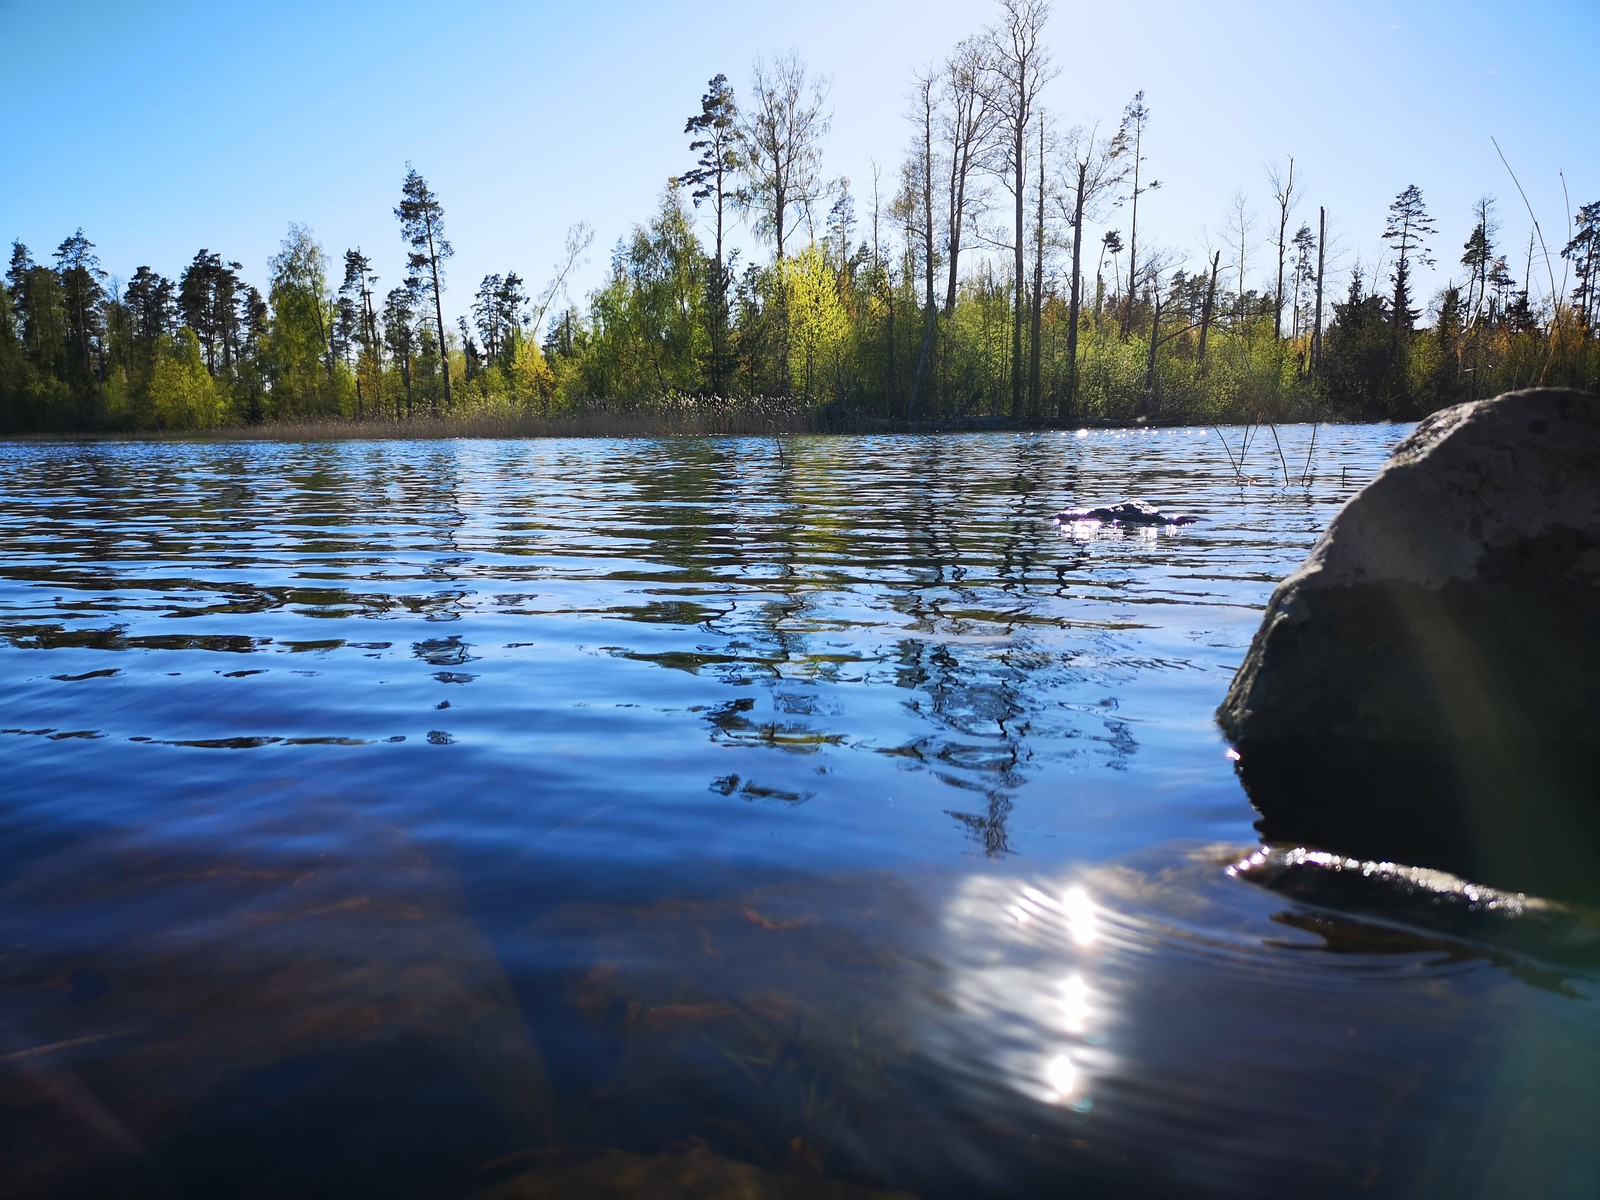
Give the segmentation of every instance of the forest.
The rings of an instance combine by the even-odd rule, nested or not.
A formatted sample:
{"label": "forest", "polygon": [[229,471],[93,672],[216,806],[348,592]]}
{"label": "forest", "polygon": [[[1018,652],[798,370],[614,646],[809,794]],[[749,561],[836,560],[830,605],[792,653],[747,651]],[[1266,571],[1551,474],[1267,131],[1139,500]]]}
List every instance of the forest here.
{"label": "forest", "polygon": [[[0,432],[138,434],[302,425],[372,429],[475,422],[506,430],[605,428],[620,413],[665,431],[722,424],[755,428],[879,428],[964,419],[1037,424],[1413,419],[1448,404],[1538,383],[1600,389],[1600,200],[1578,206],[1557,238],[1504,245],[1496,200],[1478,200],[1462,247],[1442,246],[1421,189],[1406,183],[1385,212],[1363,218],[1386,248],[1376,268],[1329,269],[1327,217],[1287,159],[1269,170],[1270,201],[1258,215],[1240,188],[1224,243],[1198,261],[1156,244],[1139,227],[1140,198],[1160,185],[1143,144],[1154,115],[1138,92],[1108,124],[1070,124],[1039,98],[1053,74],[1048,0],[1001,0],[995,19],[915,78],[900,167],[859,194],[824,170],[829,84],[792,54],[757,62],[743,93],[718,74],[685,116],[683,173],[666,181],[649,217],[615,242],[604,284],[577,301],[566,287],[594,236],[583,223],[568,232],[563,259],[536,294],[514,269],[480,280],[466,312],[444,313],[450,246],[444,200],[409,163],[393,210],[407,265],[400,285],[382,290],[372,256],[357,246],[334,258],[306,225],[293,223],[258,283],[221,252],[203,248],[172,277],[144,264],[127,280],[109,277],[84,229],[73,231],[43,262],[16,240],[0,288]],[[1415,272],[1444,258],[1449,282],[1433,297],[1415,295]],[[730,234],[741,223],[765,258],[743,262]]]}

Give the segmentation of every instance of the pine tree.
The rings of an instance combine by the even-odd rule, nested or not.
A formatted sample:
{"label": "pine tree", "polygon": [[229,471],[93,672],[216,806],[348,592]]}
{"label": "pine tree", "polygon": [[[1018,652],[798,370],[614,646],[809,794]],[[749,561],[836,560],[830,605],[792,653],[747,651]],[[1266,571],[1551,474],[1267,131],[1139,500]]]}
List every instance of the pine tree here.
{"label": "pine tree", "polygon": [[519,276],[512,272],[505,275],[493,274],[484,277],[477,292],[473,307],[474,322],[483,342],[484,353],[489,361],[509,370],[515,351],[517,334],[521,328],[523,308],[528,299]]}
{"label": "pine tree", "polygon": [[407,267],[433,301],[439,363],[442,373],[446,407],[451,403],[451,382],[445,342],[445,328],[442,316],[442,263],[453,256],[453,248],[445,237],[443,208],[438,199],[417,171],[408,164],[408,172],[403,184],[403,199],[393,212],[401,224],[403,238],[412,248]]}
{"label": "pine tree", "polygon": [[[377,318],[373,304],[373,286],[378,280],[369,258],[357,249],[347,249],[344,256],[344,273],[340,288],[339,315],[345,341],[360,346],[355,377],[357,393],[357,416],[362,417],[364,402],[364,377],[370,375],[382,393],[382,357]],[[373,401],[375,408],[381,401],[381,395]]]}
{"label": "pine tree", "polygon": [[1411,306],[1410,281],[1413,264],[1431,267],[1434,263],[1425,239],[1436,232],[1433,220],[1427,214],[1420,189],[1413,183],[1400,193],[1389,207],[1389,215],[1383,239],[1395,244],[1396,264],[1392,277],[1394,288],[1390,302],[1390,316],[1396,336],[1410,331],[1418,314]]}
{"label": "pine tree", "polygon": [[725,217],[727,206],[741,195],[733,183],[743,163],[736,100],[725,75],[719,74],[711,79],[703,96],[701,112],[687,119],[684,132],[695,136],[688,148],[701,154],[694,167],[677,178],[677,185],[690,188],[695,207],[708,200],[712,203],[715,219],[713,267],[709,274],[708,319],[710,339],[709,370],[711,393],[721,394],[725,385],[729,315],[729,290],[733,275],[724,250]]}
{"label": "pine tree", "polygon": [[1292,307],[1292,337],[1298,337],[1310,321],[1304,319],[1309,317],[1303,306],[1303,300],[1308,299],[1316,274],[1315,258],[1317,247],[1317,241],[1309,226],[1303,223],[1293,237],[1294,256],[1292,267],[1292,277],[1294,288]]}
{"label": "pine tree", "polygon": [[131,338],[138,348],[144,365],[148,366],[149,357],[161,335],[174,332],[177,312],[175,284],[147,266],[140,265],[124,291],[123,302],[132,317]]}
{"label": "pine tree", "polygon": [[1112,144],[1112,154],[1127,161],[1126,173],[1130,179],[1129,197],[1131,209],[1128,248],[1130,266],[1120,335],[1124,341],[1130,336],[1135,298],[1137,294],[1137,218],[1139,197],[1145,192],[1160,188],[1161,182],[1155,179],[1141,185],[1141,166],[1145,160],[1142,154],[1142,136],[1151,114],[1144,102],[1144,93],[1142,88],[1126,106],[1121,124]]}
{"label": "pine tree", "polygon": [[217,370],[217,353],[221,340],[222,323],[218,311],[218,280],[223,270],[220,255],[201,248],[179,279],[178,303],[184,325],[194,333],[203,352],[207,370],[214,376]]}
{"label": "pine tree", "polygon": [[[385,342],[400,368],[405,397],[405,411],[408,419],[413,413],[413,388],[412,357],[417,345],[415,328],[418,287],[414,279],[408,279],[405,285],[393,289],[387,294],[383,316]],[[396,397],[396,418],[400,414]]]}
{"label": "pine tree", "polygon": [[1600,323],[1600,200],[1580,207],[1575,222],[1576,234],[1561,251],[1561,256],[1573,262],[1577,278],[1572,300],[1579,319],[1588,333],[1593,334]]}
{"label": "pine tree", "polygon": [[1466,324],[1470,326],[1477,323],[1478,315],[1486,305],[1490,268],[1494,259],[1493,235],[1498,228],[1492,217],[1492,197],[1483,197],[1475,207],[1476,222],[1463,248],[1462,265],[1468,269],[1468,288],[1465,302]]}
{"label": "pine tree", "polygon": [[97,351],[103,351],[103,325],[101,305],[105,298],[103,283],[106,277],[94,252],[95,247],[79,228],[59,245],[55,253],[57,272],[64,298],[69,353],[74,371],[80,373],[80,383],[86,389],[97,382],[94,358]]}

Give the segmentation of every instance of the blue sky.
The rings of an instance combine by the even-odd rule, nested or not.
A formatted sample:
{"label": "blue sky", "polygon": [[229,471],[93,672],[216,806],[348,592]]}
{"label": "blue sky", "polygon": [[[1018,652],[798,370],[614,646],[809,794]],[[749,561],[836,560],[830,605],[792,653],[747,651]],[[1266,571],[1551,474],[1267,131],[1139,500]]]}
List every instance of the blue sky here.
{"label": "blue sky", "polygon": [[[404,251],[392,212],[409,159],[440,194],[457,254],[450,266],[447,311],[464,311],[482,274],[517,270],[535,291],[548,279],[569,225],[586,220],[597,234],[575,293],[598,284],[614,242],[653,212],[665,180],[691,163],[682,128],[713,73],[725,72],[743,98],[754,57],[793,48],[814,72],[831,77],[832,130],[824,145],[824,173],[849,177],[861,217],[870,211],[874,160],[890,192],[912,131],[904,116],[911,73],[994,19],[998,4],[944,0],[810,0],[804,5],[639,2],[431,4],[286,0],[268,5],[186,0],[0,0],[0,111],[4,111],[0,237],[22,239],[40,260],[81,225],[110,272],[125,279],[143,262],[174,277],[202,246],[239,261],[259,285],[290,220],[310,225],[332,258],[361,245],[389,287],[401,277]],[[1318,204],[1328,207],[1334,266],[1377,263],[1387,205],[1407,184],[1418,184],[1437,223],[1438,273],[1419,289],[1425,295],[1456,266],[1480,195],[1495,195],[1513,275],[1522,278],[1530,219],[1489,138],[1496,137],[1526,189],[1553,256],[1567,238],[1561,171],[1572,208],[1600,198],[1600,140],[1592,97],[1600,2],[1560,0],[1530,6],[1437,0],[1321,6],[1283,2],[1088,4],[1056,1],[1047,36],[1059,72],[1045,98],[1058,124],[1114,127],[1124,105],[1142,87],[1151,112],[1146,169],[1165,185],[1141,201],[1140,238],[1194,268],[1226,243],[1229,201],[1241,189],[1257,214],[1248,282],[1266,280],[1270,163],[1294,155],[1305,201],[1294,216],[1315,226]]]}

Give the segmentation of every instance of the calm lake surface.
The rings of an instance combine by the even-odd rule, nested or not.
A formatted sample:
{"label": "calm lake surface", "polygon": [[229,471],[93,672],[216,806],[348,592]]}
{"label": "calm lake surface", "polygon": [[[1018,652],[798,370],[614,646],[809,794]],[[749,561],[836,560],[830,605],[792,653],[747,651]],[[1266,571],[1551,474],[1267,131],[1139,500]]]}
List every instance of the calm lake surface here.
{"label": "calm lake surface", "polygon": [[[1468,914],[1449,927],[1291,898],[1227,874],[1255,843],[1252,812],[1211,720],[1270,593],[1406,430],[1366,426],[1281,429],[1290,489],[1268,433],[1251,442],[1242,486],[1212,430],[783,439],[0,446],[0,1193],[21,1196],[536,1196],[1201,1195],[1600,1195],[1600,978],[1577,925],[1546,934]],[[1056,525],[1058,509],[1128,497],[1199,514],[1197,525],[1132,532]]]}

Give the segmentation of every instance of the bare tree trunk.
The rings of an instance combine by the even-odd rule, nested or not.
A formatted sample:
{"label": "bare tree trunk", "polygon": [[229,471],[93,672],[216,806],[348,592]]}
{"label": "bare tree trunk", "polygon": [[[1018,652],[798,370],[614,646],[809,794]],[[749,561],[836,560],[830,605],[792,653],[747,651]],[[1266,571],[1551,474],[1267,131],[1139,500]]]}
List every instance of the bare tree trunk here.
{"label": "bare tree trunk", "polygon": [[1013,140],[1015,197],[1013,290],[1011,417],[1020,418],[1023,411],[1023,318],[1025,299],[1025,160],[1026,156],[1025,117],[1018,117]]}
{"label": "bare tree trunk", "polygon": [[1067,337],[1067,381],[1058,408],[1058,417],[1064,421],[1074,419],[1077,410],[1078,376],[1078,342],[1082,300],[1081,252],[1087,175],[1089,164],[1087,158],[1077,163],[1077,181],[1072,222],[1073,251]]}
{"label": "bare tree trunk", "polygon": [[1139,416],[1144,417],[1150,413],[1154,396],[1155,370],[1157,353],[1160,337],[1160,324],[1162,305],[1162,299],[1158,277],[1153,292],[1152,328],[1147,359],[1147,366],[1142,395]]}
{"label": "bare tree trunk", "polygon": [[892,282],[887,288],[887,386],[885,412],[893,413],[898,388],[897,371],[896,322],[895,318],[896,306]]}
{"label": "bare tree trunk", "polygon": [[990,29],[988,36],[993,47],[996,77],[1001,81],[1002,109],[1007,130],[1010,178],[1008,182],[1014,197],[1012,307],[1011,416],[1022,416],[1024,392],[1023,329],[1026,282],[1025,238],[1026,234],[1026,168],[1028,132],[1039,91],[1052,75],[1047,48],[1042,43],[1042,28],[1049,14],[1049,0],[1001,0],[1005,15],[1001,25]]}
{"label": "bare tree trunk", "polygon": [[932,129],[933,122],[932,99],[932,77],[923,81],[923,160],[922,183],[924,274],[925,307],[932,312],[936,303],[935,280],[935,232],[932,206],[933,186]]}
{"label": "bare tree trunk", "polygon": [[999,113],[995,89],[991,86],[994,61],[991,47],[979,38],[968,38],[958,45],[944,66],[944,93],[950,105],[949,126],[950,173],[948,183],[948,241],[943,315],[947,319],[953,314],[958,290],[958,275],[968,199],[968,184],[973,172],[979,169],[998,129]]}
{"label": "bare tree trunk", "polygon": [[1120,148],[1118,153],[1124,153],[1131,147],[1131,172],[1132,176],[1129,251],[1129,274],[1120,335],[1125,342],[1131,335],[1139,272],[1137,250],[1137,219],[1139,198],[1143,191],[1158,188],[1161,182],[1153,180],[1148,184],[1141,186],[1142,151],[1142,132],[1150,114],[1144,103],[1144,93],[1141,89],[1126,108],[1116,141]]}
{"label": "bare tree trunk", "polygon": [[1130,236],[1128,245],[1130,266],[1126,296],[1119,337],[1125,342],[1131,335],[1137,268],[1137,212],[1139,192],[1140,157],[1139,148],[1142,136],[1136,136],[1133,163],[1133,184],[1130,226]]}
{"label": "bare tree trunk", "polygon": [[1313,372],[1319,367],[1322,353],[1322,335],[1326,226],[1326,218],[1325,207],[1319,207],[1318,263],[1315,296],[1315,311],[1311,350],[1311,365]]}
{"label": "bare tree trunk", "polygon": [[1037,165],[1037,199],[1035,233],[1035,251],[1031,311],[1031,341],[1029,375],[1029,417],[1036,420],[1040,415],[1042,394],[1041,357],[1044,237],[1045,161],[1045,120],[1042,112],[1039,118],[1039,155]]}
{"label": "bare tree trunk", "polygon": [[956,300],[958,281],[958,264],[961,245],[963,213],[965,202],[966,177],[964,173],[958,174],[954,153],[952,159],[949,211],[949,225],[947,279],[943,312],[947,319],[952,315]]}
{"label": "bare tree trunk", "polygon": [[922,385],[931,357],[937,314],[937,307],[929,303],[925,310],[923,331],[911,387],[906,408],[906,418],[912,420],[915,416]]}
{"label": "bare tree trunk", "polygon": [[722,160],[719,155],[717,170],[716,192],[715,255],[712,295],[713,309],[711,316],[711,352],[710,375],[713,395],[720,396],[724,390],[724,367],[727,318],[727,274],[724,256],[724,198],[722,182],[723,169]]}
{"label": "bare tree trunk", "polygon": [[333,347],[326,319],[329,314],[325,313],[326,303],[323,296],[317,295],[314,300],[319,339],[322,344],[323,352],[322,356],[326,374],[331,383],[333,375]]}
{"label": "bare tree trunk", "polygon": [[[438,255],[434,246],[430,223],[428,237],[429,255],[439,343],[438,352],[444,385],[445,403],[448,408],[451,403],[451,383],[448,358],[446,332],[442,318],[442,305],[438,267]],[[437,412],[437,404],[435,400],[435,412]]]}
{"label": "bare tree trunk", "polygon": [[933,346],[937,313],[935,287],[935,236],[932,207],[933,185],[932,136],[933,115],[932,104],[932,75],[920,79],[923,123],[922,202],[922,232],[924,267],[924,326],[906,410],[907,420],[915,416]]}
{"label": "bare tree trunk", "polygon": [[1272,172],[1275,194],[1280,206],[1280,224],[1277,242],[1277,273],[1274,297],[1275,308],[1274,317],[1274,341],[1281,341],[1282,303],[1284,296],[1283,278],[1284,274],[1286,229],[1294,188],[1294,160],[1292,156],[1288,160],[1287,180],[1280,180],[1274,167]]}

